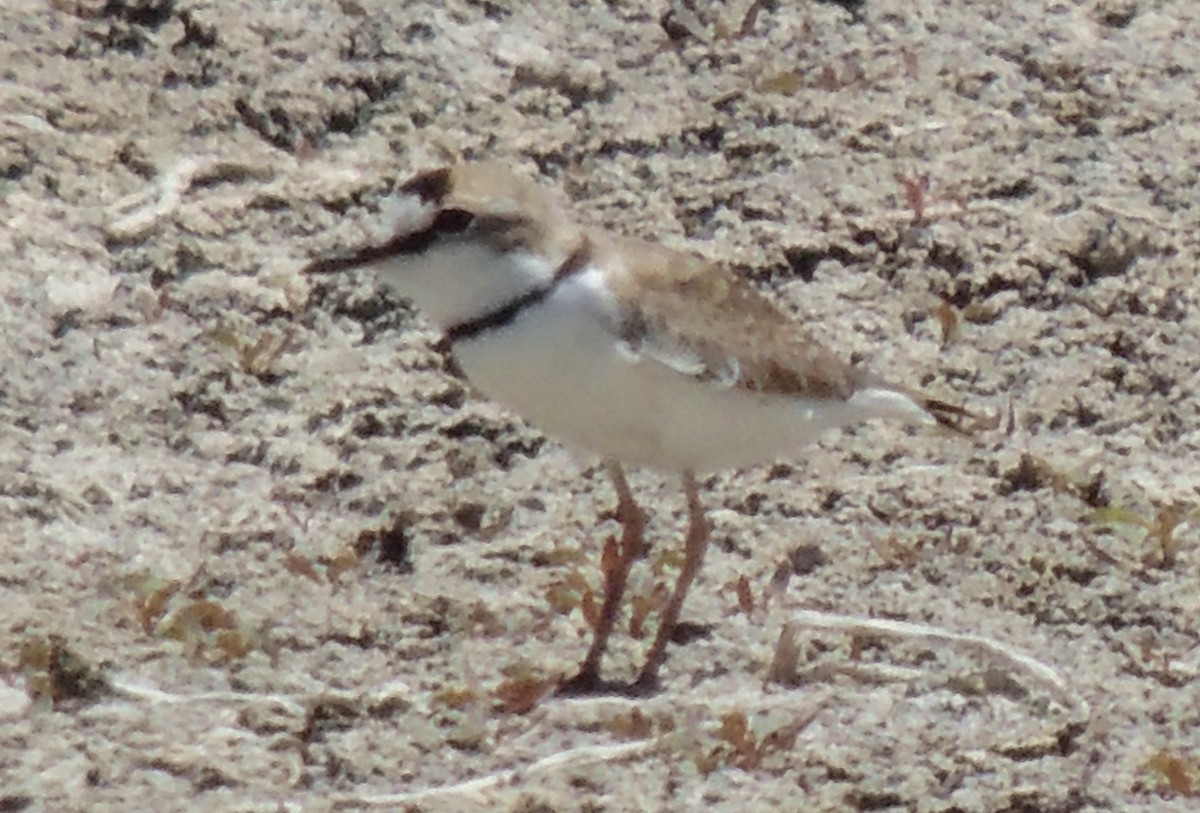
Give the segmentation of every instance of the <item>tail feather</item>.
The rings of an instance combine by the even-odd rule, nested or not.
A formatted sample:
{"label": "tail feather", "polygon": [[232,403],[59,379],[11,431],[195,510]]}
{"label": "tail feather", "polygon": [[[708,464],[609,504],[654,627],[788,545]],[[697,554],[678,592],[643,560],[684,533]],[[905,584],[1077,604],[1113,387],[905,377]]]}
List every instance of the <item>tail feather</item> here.
{"label": "tail feather", "polygon": [[915,397],[920,406],[930,415],[937,424],[958,434],[971,435],[981,428],[984,422],[981,416],[961,406],[937,399],[917,395]]}
{"label": "tail feather", "polygon": [[876,383],[860,389],[850,397],[849,403],[858,408],[860,417],[867,419],[872,418],[898,419],[920,424],[937,425],[961,435],[971,435],[988,423],[981,416],[961,406],[945,401],[929,397],[909,389],[884,383]]}

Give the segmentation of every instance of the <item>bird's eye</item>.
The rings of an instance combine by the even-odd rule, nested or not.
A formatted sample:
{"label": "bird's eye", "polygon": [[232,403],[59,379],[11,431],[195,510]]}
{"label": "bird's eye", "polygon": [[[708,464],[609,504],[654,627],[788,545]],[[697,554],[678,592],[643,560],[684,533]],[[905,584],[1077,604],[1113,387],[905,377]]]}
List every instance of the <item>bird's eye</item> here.
{"label": "bird's eye", "polygon": [[439,234],[456,234],[465,231],[476,218],[471,212],[461,209],[450,208],[439,211],[431,228]]}
{"label": "bird's eye", "polygon": [[474,225],[478,231],[488,234],[502,234],[519,228],[527,224],[527,219],[519,214],[501,214],[494,213],[478,215]]}

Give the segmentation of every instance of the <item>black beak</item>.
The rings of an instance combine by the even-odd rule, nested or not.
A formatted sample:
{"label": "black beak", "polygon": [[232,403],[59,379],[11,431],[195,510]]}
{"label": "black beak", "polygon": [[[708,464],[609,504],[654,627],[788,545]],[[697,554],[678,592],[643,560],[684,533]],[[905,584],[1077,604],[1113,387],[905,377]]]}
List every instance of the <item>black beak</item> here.
{"label": "black beak", "polygon": [[461,209],[444,209],[439,211],[427,228],[418,231],[396,236],[383,244],[362,249],[352,254],[314,260],[301,271],[305,274],[326,274],[355,269],[392,258],[424,253],[438,238],[461,233],[466,230],[474,219],[474,215]]}

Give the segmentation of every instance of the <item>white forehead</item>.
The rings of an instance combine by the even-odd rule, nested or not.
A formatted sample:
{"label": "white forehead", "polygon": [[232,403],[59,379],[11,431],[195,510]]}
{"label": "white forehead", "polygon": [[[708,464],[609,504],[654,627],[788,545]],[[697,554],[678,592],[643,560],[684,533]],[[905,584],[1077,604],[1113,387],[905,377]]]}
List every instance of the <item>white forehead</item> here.
{"label": "white forehead", "polygon": [[380,203],[383,229],[390,234],[407,234],[427,227],[431,221],[436,209],[432,204],[423,202],[418,195],[410,193],[399,193],[383,198]]}

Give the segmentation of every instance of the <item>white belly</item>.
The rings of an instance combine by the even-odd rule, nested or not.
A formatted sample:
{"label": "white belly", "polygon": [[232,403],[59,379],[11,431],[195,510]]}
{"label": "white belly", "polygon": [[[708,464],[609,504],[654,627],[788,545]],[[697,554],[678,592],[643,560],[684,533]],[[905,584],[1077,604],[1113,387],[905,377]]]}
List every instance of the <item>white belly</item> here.
{"label": "white belly", "polygon": [[566,283],[541,305],[531,308],[510,325],[456,345],[456,355],[469,379],[481,392],[510,407],[540,429],[570,445],[580,446],[621,462],[672,470],[711,471],[791,456],[798,447],[815,439],[822,431],[856,418],[845,402],[795,400],[778,396],[764,396],[700,381],[652,359],[634,357],[610,330],[587,279]]}

